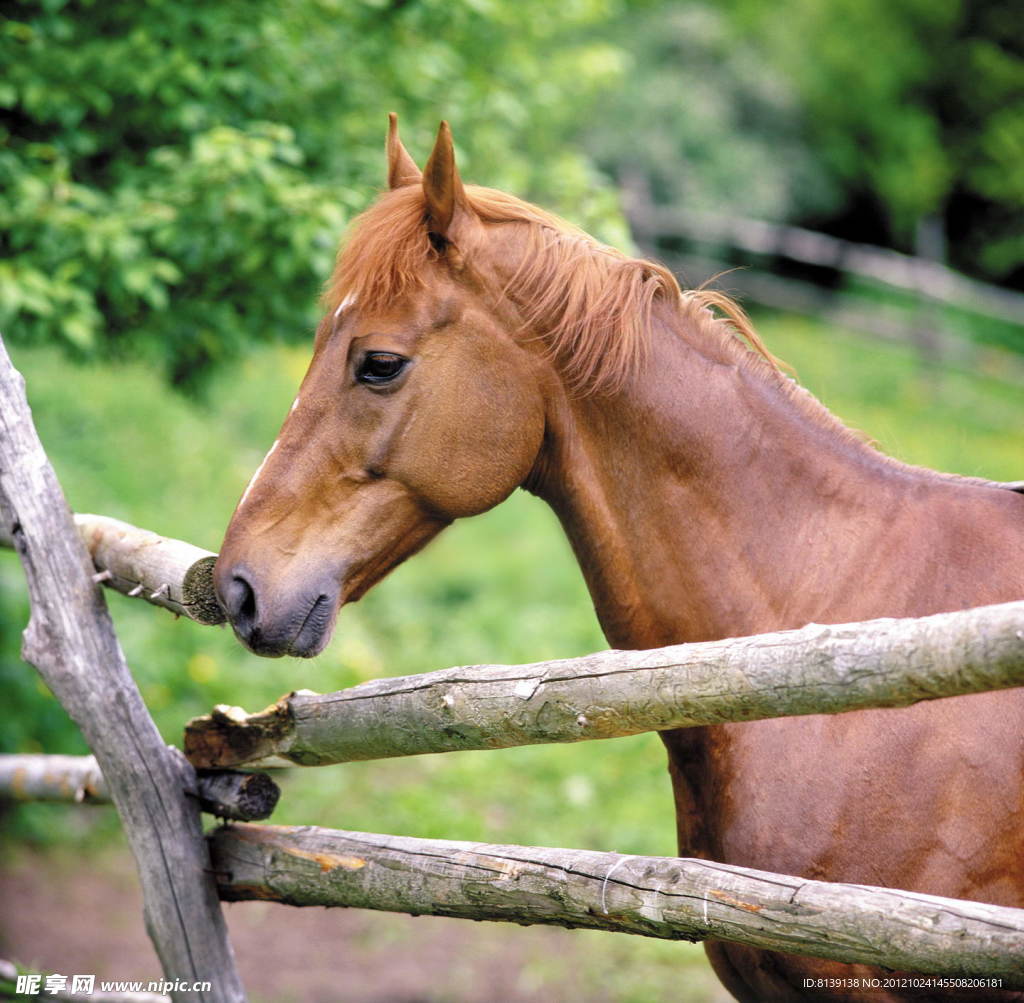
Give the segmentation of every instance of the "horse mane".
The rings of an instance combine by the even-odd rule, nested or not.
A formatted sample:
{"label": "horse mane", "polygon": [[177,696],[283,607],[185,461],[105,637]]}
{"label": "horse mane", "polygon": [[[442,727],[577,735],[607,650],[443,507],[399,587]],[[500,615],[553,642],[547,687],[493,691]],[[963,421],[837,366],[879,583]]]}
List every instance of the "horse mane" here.
{"label": "horse mane", "polygon": [[[582,395],[620,390],[644,360],[655,304],[663,304],[700,329],[778,372],[780,364],[764,345],[741,307],[724,293],[708,289],[682,290],[672,273],[656,262],[631,257],[600,243],[581,230],[534,205],[494,189],[466,185],[468,205],[483,222],[493,224],[521,224],[525,241],[519,265],[503,292],[521,307],[525,328],[542,333],[572,393]],[[341,248],[323,300],[331,311],[353,297],[368,311],[382,310],[400,297],[423,286],[427,264],[441,256],[424,223],[425,202],[419,185],[409,185],[387,192],[355,220]]]}
{"label": "horse mane", "polygon": [[[506,193],[478,186],[465,186],[469,206],[485,224],[522,224],[525,237],[520,265],[505,286],[504,293],[519,305],[525,325],[544,336],[571,392],[579,396],[620,390],[642,363],[649,340],[655,305],[675,314],[678,329],[701,350],[775,381],[780,390],[808,419],[829,430],[852,447],[869,451],[897,471],[924,473],[948,481],[985,487],[996,486],[985,479],[925,470],[877,452],[877,444],[867,435],[846,425],[806,389],[785,374],[790,369],[769,352],[741,306],[726,293],[704,287],[682,290],[672,273],[656,262],[630,257],[542,209]],[[332,312],[353,299],[370,312],[387,309],[399,298],[424,286],[428,265],[443,254],[431,239],[425,221],[425,201],[420,185],[408,185],[385,193],[352,223],[324,292],[324,303]]]}

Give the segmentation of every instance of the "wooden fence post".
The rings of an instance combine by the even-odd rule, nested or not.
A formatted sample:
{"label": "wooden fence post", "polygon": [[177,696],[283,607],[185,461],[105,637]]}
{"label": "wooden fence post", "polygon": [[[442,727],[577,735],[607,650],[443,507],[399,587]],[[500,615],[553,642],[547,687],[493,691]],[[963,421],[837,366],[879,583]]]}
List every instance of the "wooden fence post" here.
{"label": "wooden fence post", "polygon": [[[201,828],[195,774],[181,755],[163,743],[128,669],[91,564],[57,480],[35,431],[20,374],[14,369],[0,337],[0,511],[24,566],[31,600],[31,618],[23,640],[23,658],[35,665],[51,690],[79,726],[102,771],[137,863],[143,894],[146,927],[161,962],[166,979],[190,987],[172,993],[173,1000],[236,1003],[245,999],[227,936]],[[210,991],[192,991],[192,983],[209,981]]]}

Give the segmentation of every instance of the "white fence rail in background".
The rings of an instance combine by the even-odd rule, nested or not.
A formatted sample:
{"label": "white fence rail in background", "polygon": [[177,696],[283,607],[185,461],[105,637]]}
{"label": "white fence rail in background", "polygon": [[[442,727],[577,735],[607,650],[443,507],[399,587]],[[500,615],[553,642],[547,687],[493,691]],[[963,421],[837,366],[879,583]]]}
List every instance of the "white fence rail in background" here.
{"label": "white fence rail in background", "polygon": [[[976,280],[933,260],[845,240],[805,229],[761,220],[655,204],[642,179],[623,179],[623,199],[635,238],[643,252],[665,263],[678,274],[685,289],[711,282],[731,294],[763,306],[813,317],[832,325],[913,346],[925,363],[940,361],[983,369],[1024,385],[1024,358],[995,339],[978,340],[957,318],[937,310],[941,306],[957,308],[983,319],[1021,327],[1019,343],[1024,352],[1024,293]],[[740,252],[740,257],[780,258],[857,277],[909,294],[909,303],[884,302],[846,290],[826,288],[806,280],[780,275],[762,268],[724,261],[718,256],[725,248]]]}
{"label": "white fence rail in background", "polygon": [[801,263],[845,272],[949,305],[964,308],[985,316],[1024,326],[1024,294],[972,279],[938,262],[878,247],[856,243],[801,228],[754,219],[673,207],[657,207],[633,198],[628,205],[629,218],[642,242],[675,237],[733,247],[752,254],[784,257]]}

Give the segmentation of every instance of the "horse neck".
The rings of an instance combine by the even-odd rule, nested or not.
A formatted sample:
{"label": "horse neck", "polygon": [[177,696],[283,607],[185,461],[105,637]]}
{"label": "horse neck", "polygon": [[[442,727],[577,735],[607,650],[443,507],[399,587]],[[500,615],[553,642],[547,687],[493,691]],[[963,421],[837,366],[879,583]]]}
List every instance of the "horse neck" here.
{"label": "horse neck", "polygon": [[555,509],[573,546],[608,641],[616,647],[644,647],[759,632],[807,622],[821,612],[811,598],[828,586],[813,577],[836,571],[835,540],[882,532],[885,507],[878,494],[894,489],[894,466],[854,437],[803,391],[787,389],[787,380],[723,342],[719,332],[673,331],[679,322],[662,318],[643,371],[615,396],[557,397],[550,410],[548,443],[529,486]]}

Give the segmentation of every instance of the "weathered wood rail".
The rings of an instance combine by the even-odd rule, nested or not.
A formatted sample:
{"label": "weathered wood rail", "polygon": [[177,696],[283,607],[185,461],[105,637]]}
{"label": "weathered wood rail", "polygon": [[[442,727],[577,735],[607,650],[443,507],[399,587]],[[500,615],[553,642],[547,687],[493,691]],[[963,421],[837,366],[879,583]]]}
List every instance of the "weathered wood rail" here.
{"label": "weathered wood rail", "polygon": [[[112,804],[110,793],[94,756],[9,754],[0,756],[0,798],[6,797],[15,800],[99,804]],[[219,818],[246,821],[255,821],[269,818],[280,797],[280,788],[267,774],[217,770],[212,772],[200,772],[197,777],[196,790],[200,809]]]}
{"label": "weathered wood rail", "polygon": [[418,839],[322,829],[240,825],[217,830],[209,837],[222,899],[259,899],[304,906],[350,906],[419,914],[598,929],[669,939],[725,939],[764,948],[939,975],[1001,978],[1005,987],[1024,988],[1024,911],[869,886],[813,881],[702,860],[635,856],[603,852]]}
{"label": "weathered wood rail", "polygon": [[609,651],[572,659],[515,666],[489,665],[454,668],[406,677],[373,680],[346,690],[322,695],[302,691],[288,695],[256,715],[225,705],[187,724],[185,754],[195,766],[313,765],[451,751],[571,742],[730,721],[908,705],[923,700],[1024,685],[1024,601],[914,619],[886,619],[834,626],[810,625],[799,630],[641,651]]}
{"label": "weathered wood rail", "polygon": [[[212,576],[216,555],[186,542],[162,536],[110,517],[88,514],[74,514],[75,526],[93,561],[96,581],[125,595],[142,599],[203,624],[214,625],[225,622],[225,616],[214,594]],[[14,547],[12,535],[6,525],[0,525],[0,546]]]}

